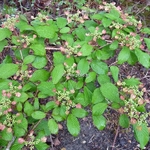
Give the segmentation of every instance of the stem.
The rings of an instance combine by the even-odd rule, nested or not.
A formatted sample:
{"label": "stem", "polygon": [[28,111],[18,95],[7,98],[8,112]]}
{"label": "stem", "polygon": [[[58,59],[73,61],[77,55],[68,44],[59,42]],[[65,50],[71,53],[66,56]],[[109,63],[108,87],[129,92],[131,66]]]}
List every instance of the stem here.
{"label": "stem", "polygon": [[15,140],[16,137],[13,136],[12,140],[9,142],[6,148],[6,150],[10,150],[10,149],[12,145]]}
{"label": "stem", "polygon": [[23,51],[19,50],[21,57],[22,61],[23,59],[23,57],[22,52]]}
{"label": "stem", "polygon": [[114,150],[116,141],[118,135],[119,129],[120,126],[118,125],[116,132],[116,134],[113,142],[112,149],[113,150]]}

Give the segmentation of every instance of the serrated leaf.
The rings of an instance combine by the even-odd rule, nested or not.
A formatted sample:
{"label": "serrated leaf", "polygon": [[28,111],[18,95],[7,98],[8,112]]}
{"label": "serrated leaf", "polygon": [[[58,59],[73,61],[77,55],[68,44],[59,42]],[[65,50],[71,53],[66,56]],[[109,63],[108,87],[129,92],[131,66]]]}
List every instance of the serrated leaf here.
{"label": "serrated leaf", "polygon": [[8,43],[7,40],[3,40],[1,41],[0,42],[0,52],[2,52],[4,48]]}
{"label": "serrated leaf", "polygon": [[130,56],[130,49],[126,47],[123,47],[123,48],[120,52],[117,59],[118,59],[118,64],[121,64],[127,61]]}
{"label": "serrated leaf", "polygon": [[101,85],[106,83],[110,82],[110,80],[109,76],[105,74],[100,74],[102,75],[99,75],[97,79],[99,84]]}
{"label": "serrated leaf", "polygon": [[53,90],[55,87],[53,83],[51,82],[41,82],[37,87],[37,88],[40,92],[41,93],[48,96],[53,96],[54,94]]}
{"label": "serrated leaf", "polygon": [[92,95],[92,103],[95,104],[103,101],[104,99],[104,97],[101,92],[99,88],[95,89]]}
{"label": "serrated leaf", "polygon": [[48,79],[50,75],[51,74],[47,71],[43,69],[39,70],[37,70],[33,73],[31,79],[30,77],[30,81],[34,82],[39,81],[44,81],[48,80]]}
{"label": "serrated leaf", "polygon": [[119,69],[117,66],[111,66],[110,69],[112,76],[115,82],[117,82],[118,81]]}
{"label": "serrated leaf", "polygon": [[62,17],[58,17],[60,18],[57,18],[56,22],[57,20],[57,26],[60,28],[62,28],[66,26],[67,24],[67,19]]}
{"label": "serrated leaf", "polygon": [[126,84],[126,86],[135,86],[140,84],[140,83],[139,79],[135,78],[131,78],[129,79],[125,79],[124,81]]}
{"label": "serrated leaf", "polygon": [[37,56],[32,64],[32,66],[36,68],[37,69],[42,69],[45,65],[46,67],[47,61],[48,60],[44,57]]}
{"label": "serrated leaf", "polygon": [[112,22],[113,21],[107,18],[103,18],[102,21],[102,23],[105,28],[110,26]]}
{"label": "serrated leaf", "polygon": [[85,37],[86,31],[84,28],[76,28],[75,31],[77,36],[80,40],[84,41],[86,36]]}
{"label": "serrated leaf", "polygon": [[[146,45],[150,51],[150,39],[148,38],[144,38],[144,40],[146,44]],[[150,35],[150,32],[149,33]]]}
{"label": "serrated leaf", "polygon": [[105,83],[107,84],[102,84],[100,88],[101,91],[104,97],[112,101],[113,102],[119,102],[120,101],[118,89],[116,86],[111,83]]}
{"label": "serrated leaf", "polygon": [[31,116],[31,115],[34,110],[34,108],[27,100],[24,105],[24,112],[28,115],[26,116]]}
{"label": "serrated leaf", "polygon": [[81,48],[80,51],[82,54],[82,56],[88,56],[92,53],[93,47],[92,46],[88,44],[84,44]]}
{"label": "serrated leaf", "polygon": [[58,125],[54,119],[49,119],[48,121],[48,125],[49,129],[52,134],[57,134],[58,132]]}
{"label": "serrated leaf", "polygon": [[113,41],[109,47],[111,50],[116,50],[118,48],[118,44],[119,44],[117,40],[116,40],[114,41]]}
{"label": "serrated leaf", "polygon": [[22,103],[26,101],[29,97],[25,92],[22,92],[20,97],[14,97],[14,100],[17,102],[22,102]]}
{"label": "serrated leaf", "polygon": [[85,85],[84,88],[84,101],[86,106],[91,103],[92,99],[92,93]]}
{"label": "serrated leaf", "polygon": [[106,63],[96,60],[94,60],[93,62],[92,60],[91,67],[93,70],[94,71],[98,74],[106,74],[108,71],[108,67]]}
{"label": "serrated leaf", "polygon": [[140,148],[144,149],[144,148],[147,144],[149,140],[149,131],[147,126],[145,126],[147,125],[143,123],[140,127],[138,124],[133,125],[133,127],[137,141],[140,143]]}
{"label": "serrated leaf", "polygon": [[64,66],[62,64],[58,64],[60,65],[55,66],[53,70],[51,76],[52,74],[52,80],[53,84],[57,84],[62,77],[64,73]]}
{"label": "serrated leaf", "polygon": [[0,78],[5,79],[10,77],[15,74],[18,70],[18,65],[9,63],[7,64],[1,64],[0,67]]}
{"label": "serrated leaf", "polygon": [[92,114],[95,115],[102,115],[103,114],[107,107],[107,103],[97,103],[99,104],[95,104],[92,109]]}
{"label": "serrated leaf", "polygon": [[60,32],[60,33],[64,33],[62,34],[67,33],[71,30],[70,29],[69,27],[65,27],[61,29]]}
{"label": "serrated leaf", "polygon": [[44,45],[36,43],[34,45],[33,43],[30,47],[34,52],[35,55],[41,56],[45,56],[46,55],[46,51]]}
{"label": "serrated leaf", "polygon": [[35,56],[33,55],[29,55],[25,57],[23,61],[24,64],[28,64],[32,63],[35,59]]}
{"label": "serrated leaf", "polygon": [[11,34],[11,31],[9,29],[5,28],[1,28],[0,31],[0,41],[4,40],[5,38],[9,38]]}
{"label": "serrated leaf", "polygon": [[38,25],[40,26],[35,26],[35,29],[39,37],[47,38],[50,39],[54,38],[55,34],[55,29],[50,26],[42,26]]}
{"label": "serrated leaf", "polygon": [[81,108],[74,108],[74,110],[73,108],[71,112],[75,117],[80,118],[82,118],[86,116],[87,116],[88,113],[86,113],[88,112]]}
{"label": "serrated leaf", "polygon": [[90,67],[89,68],[89,64],[87,60],[85,59],[81,59],[78,64],[77,66],[77,70],[81,71],[80,72],[81,77],[82,76],[88,72]]}
{"label": "serrated leaf", "polygon": [[119,125],[124,128],[128,128],[130,124],[130,121],[127,115],[125,114],[121,114],[119,118]]}
{"label": "serrated leaf", "polygon": [[136,49],[135,51],[136,57],[137,55],[138,60],[141,64],[142,65],[147,68],[149,68],[150,64],[150,55],[138,49]]}
{"label": "serrated leaf", "polygon": [[67,125],[68,131],[69,131],[71,135],[76,136],[78,135],[80,131],[80,127],[79,122],[76,117],[72,114],[69,114],[67,118]]}
{"label": "serrated leaf", "polygon": [[61,52],[54,52],[53,55],[53,59],[54,65],[60,64],[64,63],[65,57]]}
{"label": "serrated leaf", "polygon": [[35,119],[39,119],[38,120],[42,119],[46,117],[46,114],[44,112],[40,111],[36,111],[34,112],[33,112],[31,116]]}
{"label": "serrated leaf", "polygon": [[96,78],[96,73],[94,72],[89,72],[89,74],[87,74],[87,76],[85,80],[86,84],[87,83],[94,81]]}
{"label": "serrated leaf", "polygon": [[106,120],[104,116],[100,115],[96,116],[98,115],[95,116],[95,115],[92,116],[93,122],[93,123],[98,129],[99,130],[103,130],[105,128],[106,124]]}

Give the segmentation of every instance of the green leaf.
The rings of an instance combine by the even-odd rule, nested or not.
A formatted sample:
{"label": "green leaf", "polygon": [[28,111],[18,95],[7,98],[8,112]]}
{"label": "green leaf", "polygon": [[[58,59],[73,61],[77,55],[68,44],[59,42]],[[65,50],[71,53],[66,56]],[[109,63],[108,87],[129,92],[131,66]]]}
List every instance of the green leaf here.
{"label": "green leaf", "polygon": [[39,101],[39,99],[37,98],[34,99],[34,105],[33,103],[34,109],[35,110],[39,110],[39,104],[40,106]]}
{"label": "green leaf", "polygon": [[46,117],[46,114],[44,112],[40,111],[36,111],[32,113],[32,117],[35,119],[39,119],[38,120],[42,119]]}
{"label": "green leaf", "polygon": [[57,20],[57,26],[60,28],[64,28],[67,24],[67,19],[62,17],[58,17],[60,18],[57,18],[56,22]]}
{"label": "green leaf", "polygon": [[2,52],[4,48],[8,43],[7,40],[3,40],[1,41],[0,42],[0,52]]}
{"label": "green leaf", "polygon": [[104,101],[104,97],[101,92],[99,88],[96,88],[93,93],[92,98],[92,103],[94,104]]}
{"label": "green leaf", "polygon": [[62,77],[63,77],[64,73],[64,66],[62,64],[58,64],[60,65],[55,66],[53,70],[51,76],[52,74],[52,80],[53,84],[57,84]]}
{"label": "green leaf", "polygon": [[21,144],[17,142],[19,141],[17,139],[16,142],[11,146],[11,150],[21,150],[24,145],[25,144]]}
{"label": "green leaf", "polygon": [[10,77],[15,74],[18,70],[18,65],[10,63],[6,64],[1,64],[0,67],[0,78],[5,79]]}
{"label": "green leaf", "polygon": [[129,79],[125,79],[124,81],[126,84],[126,86],[135,86],[140,84],[140,83],[139,79],[135,78],[131,78]]}
{"label": "green leaf", "polygon": [[32,64],[32,66],[36,68],[37,69],[41,69],[46,66],[47,62],[47,59],[44,57],[37,56]]}
{"label": "green leaf", "polygon": [[69,27],[65,27],[61,29],[60,32],[60,33],[64,33],[62,34],[67,33],[71,30],[70,29]]}
{"label": "green leaf", "polygon": [[41,142],[39,142],[39,143],[35,145],[36,150],[47,150],[49,147],[50,146],[45,143]]}
{"label": "green leaf", "polygon": [[9,29],[5,28],[0,28],[0,41],[4,40],[5,38],[9,38],[11,34],[11,31]]}
{"label": "green leaf", "polygon": [[150,64],[150,55],[138,49],[135,49],[135,53],[138,59],[141,64],[142,65],[147,68],[149,68]]}
{"label": "green leaf", "polygon": [[102,84],[100,88],[101,91],[104,97],[112,101],[113,102],[119,102],[120,101],[118,89],[116,86],[111,83],[105,83],[107,84]]}
{"label": "green leaf", "polygon": [[48,125],[49,129],[52,134],[57,134],[58,132],[58,125],[54,119],[49,119],[48,121]]}
{"label": "green leaf", "polygon": [[24,64],[28,64],[32,63],[35,59],[35,56],[33,55],[29,55],[25,57],[23,61]]}
{"label": "green leaf", "polygon": [[87,74],[87,76],[85,80],[86,84],[87,83],[94,81],[96,78],[96,73],[94,72],[89,72],[89,74]]}
{"label": "green leaf", "polygon": [[34,45],[33,43],[30,47],[34,52],[35,55],[41,56],[45,56],[46,55],[46,51],[44,45],[36,43]]}
{"label": "green leaf", "polygon": [[76,28],[75,31],[77,36],[80,40],[84,41],[86,36],[85,37],[86,31],[84,28]]}
{"label": "green leaf", "polygon": [[79,123],[77,119],[73,114],[69,114],[67,118],[67,125],[68,131],[69,131],[71,135],[76,136],[78,135],[80,131],[80,127]]}
{"label": "green leaf", "polygon": [[90,67],[89,68],[89,64],[87,60],[83,58],[83,59],[80,60],[78,64],[77,69],[78,70],[80,71],[80,75],[82,76],[88,72]]}
{"label": "green leaf", "polygon": [[113,41],[109,47],[111,50],[116,50],[118,48],[118,44],[119,44],[117,40],[116,40],[114,41]]}
{"label": "green leaf", "polygon": [[149,34],[150,36],[150,28],[146,27],[146,28],[141,29],[141,32],[146,33],[144,34]]}
{"label": "green leaf", "polygon": [[109,76],[105,74],[100,74],[102,75],[99,75],[97,79],[99,84],[101,85],[106,83],[110,82],[110,80]]}
{"label": "green leaf", "polygon": [[91,67],[93,70],[94,71],[98,74],[106,74],[108,71],[108,67],[106,63],[96,60],[94,60],[93,62],[92,60]]}
{"label": "green leaf", "polygon": [[87,116],[88,113],[86,113],[88,112],[81,108],[74,108],[74,110],[73,108],[71,112],[75,117],[80,118],[85,118],[83,117]]}
{"label": "green leaf", "polygon": [[31,116],[32,112],[33,114],[34,108],[27,100],[24,105],[24,112],[28,115],[26,116]]}
{"label": "green leaf", "polygon": [[48,80],[48,79],[50,75],[51,74],[47,71],[43,69],[39,70],[37,70],[33,73],[31,79],[30,77],[30,81],[34,82],[39,81],[44,81]]}
{"label": "green leaf", "polygon": [[16,137],[20,137],[24,135],[25,135],[26,131],[22,128],[15,125],[13,129],[14,131],[14,133]]}
{"label": "green leaf", "polygon": [[94,115],[92,116],[93,122],[93,123],[98,129],[99,130],[103,130],[105,128],[106,124],[106,120],[104,116],[100,115],[96,116]]}
{"label": "green leaf", "polygon": [[127,115],[125,114],[121,114],[119,118],[119,125],[124,128],[128,128],[130,124],[130,121]]}
{"label": "green leaf", "polygon": [[61,52],[54,52],[53,55],[53,59],[54,65],[56,65],[64,63],[65,57]]}
{"label": "green leaf", "polygon": [[102,14],[95,14],[90,18],[98,20],[103,20],[101,19],[105,16]]}
{"label": "green leaf", "polygon": [[0,132],[2,132],[1,137],[3,140],[7,141],[11,141],[13,137],[13,136],[12,132],[7,132],[7,128],[6,128],[2,131]]}
{"label": "green leaf", "polygon": [[15,25],[21,32],[26,31],[32,31],[33,30],[34,32],[34,28],[27,23],[26,21],[21,20]]}
{"label": "green leaf", "polygon": [[117,82],[118,81],[119,69],[117,66],[111,66],[110,68],[111,74],[115,82]]}
{"label": "green leaf", "polygon": [[[146,44],[146,45],[150,51],[150,38],[144,38],[144,40]],[[149,33],[150,35],[150,32]]]}
{"label": "green leaf", "polygon": [[35,29],[39,37],[47,38],[50,39],[54,38],[55,34],[55,29],[50,26],[42,26],[38,25],[40,26],[35,26]]}
{"label": "green leaf", "polygon": [[84,98],[85,104],[86,106],[91,103],[92,99],[92,93],[85,85],[84,87]]}
{"label": "green leaf", "polygon": [[92,114],[95,115],[102,115],[103,114],[107,107],[107,103],[97,103],[99,104],[95,104],[92,109]]}
{"label": "green leaf", "polygon": [[110,26],[112,22],[112,20],[105,18],[103,18],[102,21],[102,23],[105,28]]}
{"label": "green leaf", "polygon": [[147,125],[143,123],[140,127],[138,124],[133,125],[133,127],[137,141],[140,143],[140,148],[144,149],[144,148],[147,144],[149,140],[149,131],[147,126],[145,126]]}
{"label": "green leaf", "polygon": [[82,54],[82,56],[87,56],[91,55],[93,48],[92,46],[88,44],[84,44],[81,48],[80,50]]}
{"label": "green leaf", "polygon": [[13,99],[17,102],[22,102],[22,103],[26,101],[29,97],[25,92],[22,92],[20,97],[16,97]]}
{"label": "green leaf", "polygon": [[127,61],[130,56],[130,49],[126,47],[123,47],[123,48],[120,52],[118,56],[118,64],[121,64]]}
{"label": "green leaf", "polygon": [[54,96],[54,94],[53,90],[55,87],[53,83],[51,82],[41,82],[37,87],[37,88],[40,92],[42,94],[49,96]]}
{"label": "green leaf", "polygon": [[51,101],[47,103],[46,106],[46,110],[45,111],[47,112],[51,110],[57,106],[55,102],[53,101]]}

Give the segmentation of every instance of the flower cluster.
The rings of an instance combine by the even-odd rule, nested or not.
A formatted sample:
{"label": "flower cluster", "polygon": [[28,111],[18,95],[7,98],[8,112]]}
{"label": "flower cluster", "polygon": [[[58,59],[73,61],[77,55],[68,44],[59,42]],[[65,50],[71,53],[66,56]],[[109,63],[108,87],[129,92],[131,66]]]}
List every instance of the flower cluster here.
{"label": "flower cluster", "polygon": [[70,46],[66,41],[65,43],[65,47],[60,47],[61,52],[66,54],[68,58],[72,55],[77,56],[81,56],[82,54],[79,50],[79,49],[81,46],[80,45],[72,47],[73,46]]}
{"label": "flower cluster", "polygon": [[66,106],[66,114],[69,114],[70,109],[76,107],[76,105],[71,99],[71,94],[72,94],[76,91],[72,90],[68,91],[64,88],[64,90],[62,91],[56,91],[57,97],[56,105],[57,103],[57,105]]}
{"label": "flower cluster", "polygon": [[16,41],[18,42],[24,47],[22,48],[27,48],[27,46],[28,46],[33,42],[36,37],[36,35],[32,35],[34,36],[30,38],[30,37],[23,35],[22,35],[19,37],[21,38]]}
{"label": "flower cluster", "polygon": [[67,17],[68,23],[70,23],[74,21],[77,22],[84,23],[85,20],[89,19],[88,16],[88,14],[84,12],[78,10],[76,14],[73,14],[68,11],[65,12],[65,14]]}
{"label": "flower cluster", "polygon": [[116,84],[121,88],[120,92],[121,94],[120,99],[122,99],[124,101],[125,105],[123,109],[122,111],[121,109],[122,112],[127,113],[130,118],[130,120],[131,124],[135,124],[136,122],[139,126],[143,123],[146,123],[147,124],[146,118],[150,115],[150,113],[144,112],[142,112],[138,111],[138,107],[145,104],[146,102],[147,101],[143,99],[143,94],[146,90],[144,87],[141,91],[139,88],[139,86],[131,86],[127,87],[125,82],[120,82],[120,81]]}
{"label": "flower cluster", "polygon": [[12,78],[15,80],[23,81],[21,80],[26,79],[27,79],[32,77],[32,70],[28,70],[22,71],[24,70],[19,70],[15,73],[17,74]]}
{"label": "flower cluster", "polygon": [[68,80],[72,77],[78,77],[80,73],[80,71],[78,70],[76,70],[76,66],[77,66],[75,63],[71,66],[67,65],[67,63],[64,63],[65,69],[66,79]]}
{"label": "flower cluster", "polygon": [[41,13],[38,13],[36,17],[32,16],[31,15],[31,19],[38,20],[41,22],[44,22],[48,20],[49,19],[48,16],[45,15]]}
{"label": "flower cluster", "polygon": [[130,34],[126,34],[122,32],[120,32],[118,31],[115,37],[115,39],[119,41],[121,46],[126,46],[131,50],[135,49],[136,48],[140,48],[141,44],[141,40],[139,39],[138,38],[136,34],[136,33],[131,32]]}
{"label": "flower cluster", "polygon": [[12,17],[8,15],[6,16],[7,20],[6,21],[2,23],[2,28],[7,28],[12,31],[14,31],[15,28],[15,24],[19,21],[19,16]]}
{"label": "flower cluster", "polygon": [[103,39],[103,35],[106,34],[106,30],[104,30],[100,31],[98,27],[96,27],[94,33],[87,33],[86,36],[92,36],[93,37],[93,41],[96,41],[98,39]]}
{"label": "flower cluster", "polygon": [[115,6],[115,2],[111,3],[102,2],[104,3],[98,7],[100,8],[98,9],[105,10],[107,12],[109,12],[114,9],[114,10],[118,11],[118,12],[123,20],[124,21],[124,25],[119,24],[121,23],[116,23],[115,25],[114,21],[112,26],[114,26],[118,28],[122,27],[121,28],[133,25],[139,29],[141,29],[142,25],[141,21],[137,21],[133,16],[130,16],[126,13],[125,13],[122,11],[120,6]]}
{"label": "flower cluster", "polygon": [[30,139],[28,140],[23,139],[25,138],[18,138],[18,143],[23,144],[26,146],[28,146],[30,150],[34,150],[34,146],[40,143],[40,142],[44,142],[45,143],[47,139],[46,137],[42,137],[41,139],[35,139],[35,135],[34,137],[33,132],[30,133],[28,138]]}

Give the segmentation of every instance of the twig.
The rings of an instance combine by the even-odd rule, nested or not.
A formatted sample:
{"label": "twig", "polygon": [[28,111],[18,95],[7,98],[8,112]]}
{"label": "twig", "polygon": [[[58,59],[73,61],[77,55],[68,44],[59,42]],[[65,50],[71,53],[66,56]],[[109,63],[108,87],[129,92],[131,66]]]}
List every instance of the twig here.
{"label": "twig", "polygon": [[119,127],[119,124],[116,131],[116,134],[113,142],[112,149],[113,150],[114,150],[115,145],[118,134],[120,125]]}
{"label": "twig", "polygon": [[6,150],[10,150],[11,146],[15,140],[16,137],[13,136],[12,140],[9,142],[6,148]]}
{"label": "twig", "polygon": [[52,136],[50,135],[51,147],[52,150],[54,150],[54,146],[53,148],[54,142],[53,144]]}

